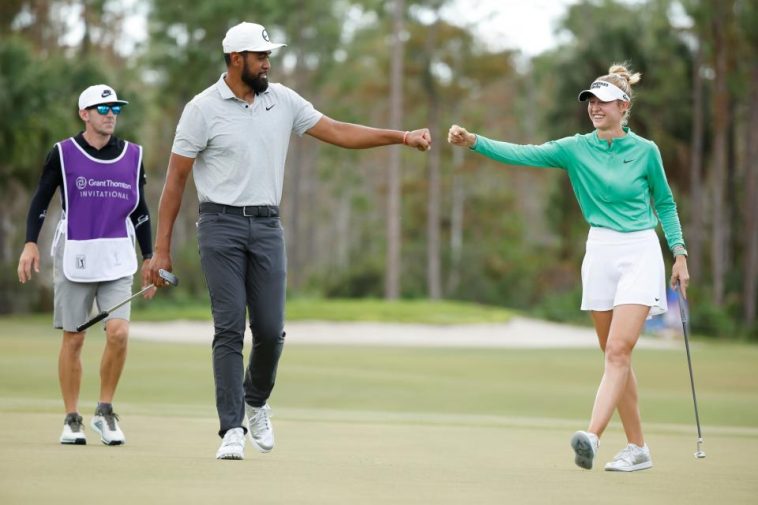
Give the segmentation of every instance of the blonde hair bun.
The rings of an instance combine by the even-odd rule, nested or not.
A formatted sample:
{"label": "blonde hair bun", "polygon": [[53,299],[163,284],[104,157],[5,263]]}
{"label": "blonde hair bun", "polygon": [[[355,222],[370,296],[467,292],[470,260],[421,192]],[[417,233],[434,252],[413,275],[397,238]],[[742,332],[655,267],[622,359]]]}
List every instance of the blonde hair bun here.
{"label": "blonde hair bun", "polygon": [[610,75],[616,75],[624,79],[629,85],[633,85],[637,83],[641,80],[641,73],[637,72],[633,73],[627,68],[627,63],[613,63],[610,67],[608,71]]}

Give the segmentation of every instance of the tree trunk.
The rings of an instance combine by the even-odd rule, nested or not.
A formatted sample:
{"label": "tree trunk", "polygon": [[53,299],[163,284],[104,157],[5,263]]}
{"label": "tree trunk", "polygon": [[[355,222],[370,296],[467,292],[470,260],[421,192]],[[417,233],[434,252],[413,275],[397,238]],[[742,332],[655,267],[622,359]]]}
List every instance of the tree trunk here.
{"label": "tree trunk", "polygon": [[304,157],[302,161],[303,167],[302,175],[304,180],[303,193],[303,201],[301,225],[300,249],[300,277],[298,287],[302,286],[309,278],[323,263],[319,253],[317,244],[319,231],[324,231],[328,228],[320,226],[318,211],[316,213],[319,190],[319,182],[316,163],[319,157],[320,143],[316,144],[303,145]]}
{"label": "tree trunk", "polygon": [[82,16],[81,18],[83,26],[83,34],[80,46],[80,54],[83,59],[90,54],[92,47],[92,27],[90,21],[90,13],[91,9],[86,2],[82,6]]}
{"label": "tree trunk", "polygon": [[[401,247],[401,193],[400,152],[401,146],[395,145],[390,148],[388,173],[387,216],[387,250],[385,280],[385,298],[392,300],[398,298],[400,293]],[[392,128],[402,129],[403,88],[404,28],[405,0],[394,0],[393,7],[393,35],[391,52],[390,85],[390,124]]]}
{"label": "tree trunk", "polygon": [[351,234],[351,200],[352,192],[348,187],[340,195],[336,211],[335,223],[336,229],[335,235],[336,239],[336,245],[334,253],[335,268],[348,273],[350,269],[350,248],[352,235]]}
{"label": "tree trunk", "polygon": [[[442,296],[440,250],[440,202],[441,198],[440,167],[440,142],[433,142],[427,159],[428,165],[427,229],[427,283],[428,297],[433,300],[439,300]],[[428,124],[430,128],[435,128],[439,124],[440,108],[440,100],[439,91],[432,73],[433,58],[436,46],[436,34],[437,22],[429,28],[426,46],[427,58],[428,56],[424,77],[428,100]]]}
{"label": "tree trunk", "polygon": [[[442,298],[441,277],[440,244],[440,202],[441,198],[440,165],[440,142],[432,143],[428,158],[429,168],[427,213],[427,275],[428,295],[430,299],[438,299]],[[430,112],[430,117],[436,120],[439,115],[438,111]],[[439,110],[439,104],[435,103],[433,107]],[[437,123],[429,121],[430,126]]]}
{"label": "tree trunk", "polygon": [[743,291],[744,312],[745,322],[749,326],[755,323],[758,300],[758,85],[758,63],[753,59],[751,75],[752,86],[749,97],[748,136],[746,164],[746,181],[745,232],[746,242],[744,274],[745,281]]}
{"label": "tree trunk", "polygon": [[[300,287],[303,277],[302,272],[304,263],[306,239],[303,233],[305,229],[303,207],[304,193],[307,189],[306,171],[304,149],[305,151],[304,139],[294,135],[289,146],[287,169],[289,173],[290,190],[286,196],[288,201],[286,217],[288,225],[287,241],[288,267],[288,285],[294,288]],[[305,93],[302,89],[305,71],[305,59],[302,41],[298,40],[292,44],[295,48],[296,60],[294,69],[291,78],[293,82],[293,88],[300,93]]]}
{"label": "tree trunk", "polygon": [[717,4],[714,9],[714,14],[711,24],[713,32],[715,56],[714,102],[714,146],[713,167],[711,180],[713,196],[712,268],[713,272],[713,303],[718,306],[722,305],[724,300],[726,272],[727,270],[727,228],[729,224],[726,219],[725,202],[727,167],[728,132],[730,119],[730,99],[727,85],[728,69],[728,50],[726,36],[726,18],[723,5]]}
{"label": "tree trunk", "polygon": [[704,221],[703,216],[704,211],[702,174],[703,160],[704,118],[704,100],[703,96],[704,80],[702,74],[702,47],[699,41],[693,64],[693,119],[691,143],[690,184],[689,228],[685,237],[689,254],[688,265],[691,274],[695,282],[702,282],[703,242]]}
{"label": "tree trunk", "polygon": [[740,215],[739,197],[737,187],[738,183],[737,162],[737,126],[739,113],[737,108],[738,100],[731,98],[729,104],[730,109],[729,116],[729,126],[727,130],[727,141],[725,195],[724,207],[725,217],[724,241],[725,245],[724,262],[726,269],[724,275],[728,278],[737,256],[741,240],[734,232],[733,228],[737,226]]}
{"label": "tree trunk", "polygon": [[452,295],[457,291],[460,281],[461,273],[460,273],[463,245],[463,226],[464,218],[465,190],[464,183],[465,179],[463,171],[464,149],[453,149],[453,165],[451,219],[450,242],[451,265],[448,279],[447,292]]}

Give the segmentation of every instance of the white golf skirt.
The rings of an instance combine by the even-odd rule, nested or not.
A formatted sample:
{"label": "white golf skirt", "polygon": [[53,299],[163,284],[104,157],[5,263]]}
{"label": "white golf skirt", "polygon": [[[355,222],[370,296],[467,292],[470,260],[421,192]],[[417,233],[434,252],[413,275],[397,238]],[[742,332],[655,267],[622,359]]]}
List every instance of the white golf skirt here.
{"label": "white golf skirt", "polygon": [[665,267],[658,237],[653,229],[634,232],[619,232],[605,228],[591,227],[586,244],[586,252],[581,269],[583,290],[581,309],[591,311],[603,311],[612,310],[616,305],[633,304],[650,306],[649,317],[667,312],[665,277]]}

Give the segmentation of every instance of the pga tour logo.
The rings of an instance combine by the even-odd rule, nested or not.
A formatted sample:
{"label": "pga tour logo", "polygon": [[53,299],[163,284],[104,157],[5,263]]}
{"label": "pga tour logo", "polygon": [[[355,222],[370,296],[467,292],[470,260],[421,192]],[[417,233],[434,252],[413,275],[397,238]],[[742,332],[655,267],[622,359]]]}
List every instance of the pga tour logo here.
{"label": "pga tour logo", "polygon": [[85,177],[79,176],[81,177],[77,177],[75,182],[78,189],[81,190],[85,189],[87,186],[87,181]]}

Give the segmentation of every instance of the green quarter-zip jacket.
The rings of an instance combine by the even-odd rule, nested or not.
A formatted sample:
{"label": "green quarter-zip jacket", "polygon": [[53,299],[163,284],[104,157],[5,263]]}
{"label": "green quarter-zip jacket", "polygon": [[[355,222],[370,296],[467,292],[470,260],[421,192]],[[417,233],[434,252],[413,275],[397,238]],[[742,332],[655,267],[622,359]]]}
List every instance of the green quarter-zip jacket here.
{"label": "green quarter-zip jacket", "polygon": [[669,249],[684,244],[681,227],[672,193],[667,181],[659,149],[653,141],[642,138],[625,127],[626,136],[613,139],[611,143],[598,137],[597,131],[583,135],[579,134],[538,145],[522,145],[492,140],[479,135],[471,149],[494,160],[513,165],[560,168],[566,170],[585,220],[592,226],[627,232],[654,229],[660,219]]}

